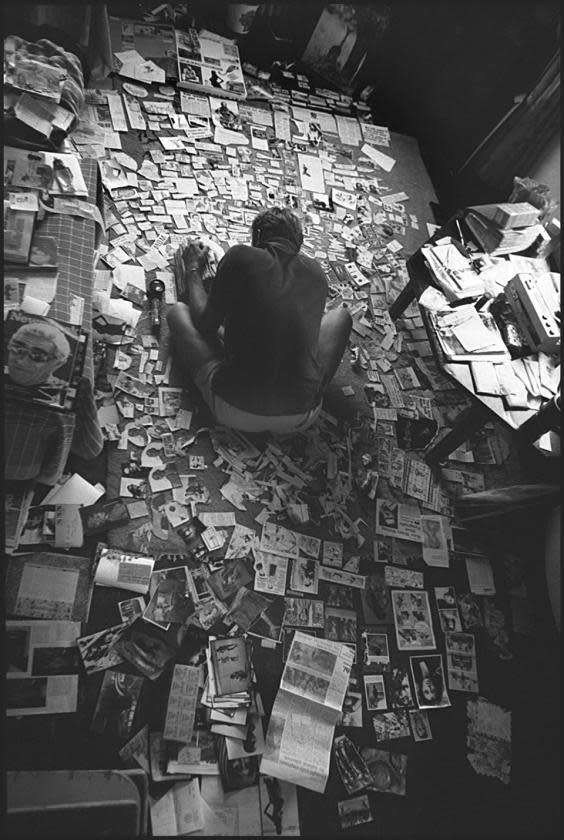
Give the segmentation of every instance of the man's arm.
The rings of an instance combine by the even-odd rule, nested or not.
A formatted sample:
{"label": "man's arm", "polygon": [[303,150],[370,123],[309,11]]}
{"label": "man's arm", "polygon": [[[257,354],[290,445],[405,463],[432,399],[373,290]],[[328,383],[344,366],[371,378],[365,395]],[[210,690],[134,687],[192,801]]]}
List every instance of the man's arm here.
{"label": "man's arm", "polygon": [[190,312],[195,325],[200,332],[205,335],[212,335],[216,333],[223,321],[223,313],[211,302],[203,282],[202,275],[207,262],[209,249],[200,243],[192,243],[184,250],[183,260]]}

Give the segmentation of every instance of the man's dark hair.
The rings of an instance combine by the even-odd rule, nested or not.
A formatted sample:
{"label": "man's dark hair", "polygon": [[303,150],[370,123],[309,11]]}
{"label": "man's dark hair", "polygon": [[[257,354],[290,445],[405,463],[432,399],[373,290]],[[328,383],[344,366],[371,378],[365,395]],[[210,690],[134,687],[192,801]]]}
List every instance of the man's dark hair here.
{"label": "man's dark hair", "polygon": [[252,224],[252,245],[257,247],[275,238],[281,238],[290,242],[295,248],[296,253],[300,250],[303,240],[303,234],[300,220],[290,209],[283,207],[272,207],[263,211],[256,216]]}

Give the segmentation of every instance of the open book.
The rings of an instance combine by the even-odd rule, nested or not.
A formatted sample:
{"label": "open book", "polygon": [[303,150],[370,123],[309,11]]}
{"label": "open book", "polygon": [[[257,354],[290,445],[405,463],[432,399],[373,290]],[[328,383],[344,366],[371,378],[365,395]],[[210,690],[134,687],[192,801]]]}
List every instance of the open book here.
{"label": "open book", "polygon": [[271,714],[260,772],[322,793],[327,783],[335,724],[340,720],[354,654],[345,644],[312,637],[296,630]]}

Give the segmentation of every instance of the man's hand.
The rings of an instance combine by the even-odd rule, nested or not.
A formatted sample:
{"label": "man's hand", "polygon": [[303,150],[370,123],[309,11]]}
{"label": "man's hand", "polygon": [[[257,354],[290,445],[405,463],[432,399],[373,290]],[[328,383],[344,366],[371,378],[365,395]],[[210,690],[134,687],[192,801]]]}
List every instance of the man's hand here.
{"label": "man's hand", "polygon": [[184,249],[182,255],[182,260],[185,273],[190,281],[189,275],[195,271],[199,272],[201,276],[208,263],[210,251],[209,247],[200,241],[196,240],[190,242]]}

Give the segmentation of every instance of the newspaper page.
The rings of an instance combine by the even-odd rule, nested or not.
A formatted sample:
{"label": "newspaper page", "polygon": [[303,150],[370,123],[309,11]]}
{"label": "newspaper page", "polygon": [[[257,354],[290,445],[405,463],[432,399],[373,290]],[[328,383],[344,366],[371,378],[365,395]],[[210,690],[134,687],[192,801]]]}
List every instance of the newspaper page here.
{"label": "newspaper page", "polygon": [[340,716],[354,656],[352,651],[340,643],[309,636],[296,630],[273,709],[266,738],[265,750],[260,767],[261,773],[319,792],[324,792],[328,777],[334,728]]}
{"label": "newspaper page", "polygon": [[63,713],[75,712],[77,707],[79,658],[76,641],[80,633],[80,622],[35,620],[27,622],[21,621],[6,621],[7,652],[6,711],[8,716]]}
{"label": "newspaper page", "polygon": [[187,743],[192,739],[198,694],[199,674],[199,668],[187,665],[177,664],[174,667],[167,708],[163,735],[164,739],[179,741]]}

